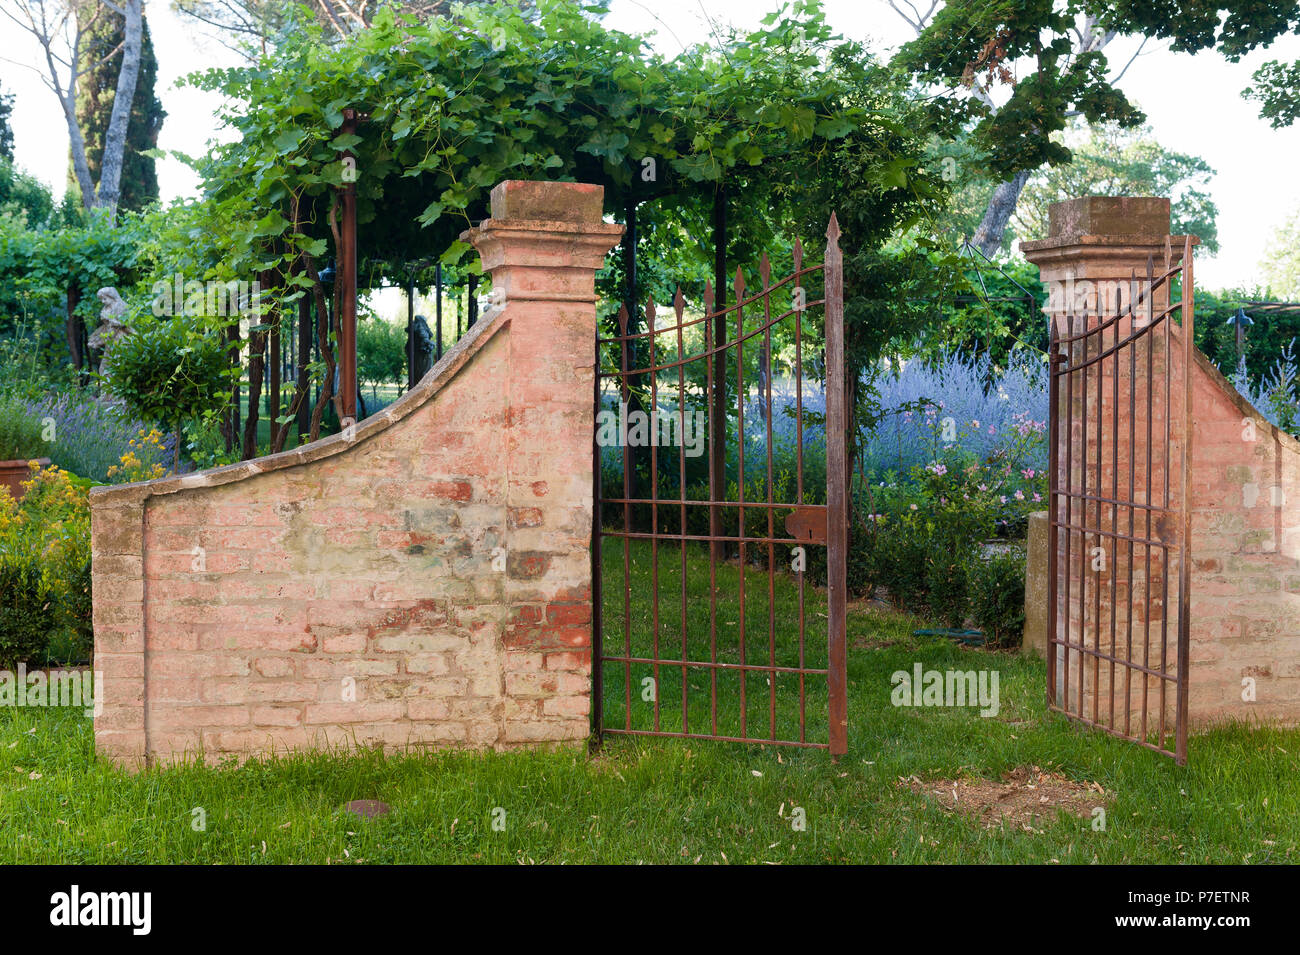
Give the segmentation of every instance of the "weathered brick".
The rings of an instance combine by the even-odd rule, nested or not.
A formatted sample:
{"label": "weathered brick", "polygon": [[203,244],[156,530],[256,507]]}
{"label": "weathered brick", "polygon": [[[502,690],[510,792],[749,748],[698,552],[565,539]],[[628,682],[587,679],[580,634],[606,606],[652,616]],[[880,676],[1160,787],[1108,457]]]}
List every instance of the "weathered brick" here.
{"label": "weathered brick", "polygon": [[[597,189],[571,184],[514,185],[494,191],[494,221],[469,236],[485,250],[485,266],[509,293],[506,309],[471,331],[438,378],[425,379],[392,419],[380,416],[360,425],[356,441],[333,437],[284,455],[125,489],[97,489],[92,495],[96,651],[105,668],[106,701],[95,730],[102,750],[127,766],[141,765],[147,705],[153,758],[163,761],[202,751],[207,759],[304,747],[367,745],[391,747],[506,746],[579,740],[585,735],[591,664],[590,564],[594,274],[619,229],[601,222]],[[542,199],[567,212],[590,205],[586,236],[567,231],[559,244],[534,214],[502,229],[507,201],[524,210]]]}

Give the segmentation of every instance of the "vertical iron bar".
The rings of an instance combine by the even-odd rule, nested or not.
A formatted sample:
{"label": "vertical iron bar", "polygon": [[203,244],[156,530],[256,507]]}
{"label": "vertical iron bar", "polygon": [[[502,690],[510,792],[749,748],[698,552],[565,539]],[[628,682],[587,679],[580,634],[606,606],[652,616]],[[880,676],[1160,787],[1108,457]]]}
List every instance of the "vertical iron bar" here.
{"label": "vertical iron bar", "polygon": [[679,517],[681,538],[680,545],[680,612],[682,677],[682,733],[689,733],[689,714],[688,703],[689,695],[688,674],[685,662],[688,658],[687,589],[687,536],[686,477],[685,459],[686,449],[685,432],[687,407],[684,368],[683,317],[685,302],[679,285],[676,291],[673,302],[676,319],[676,337],[679,385],[678,410],[678,446],[680,510]]}
{"label": "vertical iron bar", "polygon": [[1132,708],[1131,689],[1133,669],[1133,590],[1135,549],[1134,545],[1136,501],[1135,477],[1136,473],[1136,430],[1137,358],[1138,340],[1136,334],[1137,314],[1135,310],[1136,303],[1132,292],[1136,287],[1136,271],[1131,269],[1130,300],[1128,312],[1129,320],[1129,342],[1125,347],[1129,354],[1130,372],[1128,383],[1129,409],[1128,494],[1127,591],[1125,676],[1125,736],[1131,735],[1131,712]]}
{"label": "vertical iron bar", "polygon": [[[1172,379],[1173,363],[1171,349],[1172,338],[1171,327],[1173,322],[1172,313],[1167,310],[1162,322],[1164,331],[1164,374],[1165,384],[1164,413],[1163,490],[1162,509],[1165,521],[1169,521],[1171,516],[1170,479],[1172,420]],[[1160,689],[1160,712],[1158,744],[1162,750],[1165,746],[1165,736],[1168,674],[1167,667],[1167,650],[1169,607],[1170,546],[1162,540],[1162,595]],[[1168,276],[1166,288],[1167,297],[1172,298],[1172,279]],[[1148,272],[1154,274],[1153,263],[1149,255],[1148,260]]]}
{"label": "vertical iron bar", "polygon": [[625,728],[631,730],[631,656],[630,559],[631,507],[630,503],[631,467],[625,424],[629,400],[628,367],[628,342],[627,338],[628,318],[627,310],[625,305],[618,313],[621,370],[619,394],[620,444],[623,468],[623,496],[624,622],[625,639],[624,652],[625,686]]}
{"label": "vertical iron bar", "polygon": [[[726,263],[727,225],[727,204],[725,184],[720,181],[714,194],[712,217],[712,227],[715,246],[713,287],[715,298],[708,305],[708,312],[712,314],[712,336],[716,353],[711,358],[713,390],[709,399],[711,403],[710,424],[710,501],[722,501],[725,490],[726,406],[726,370],[724,346],[727,334],[725,314],[727,273]],[[710,507],[710,550],[715,560],[725,557],[725,545],[718,540],[723,534],[721,509],[716,503]],[[705,324],[710,324],[710,319],[706,317]]]}
{"label": "vertical iron bar", "polygon": [[[1102,509],[1104,496],[1103,461],[1105,442],[1103,419],[1105,393],[1104,384],[1104,350],[1105,331],[1102,325],[1107,312],[1099,300],[1097,311],[1098,326],[1097,333],[1097,385],[1096,389],[1097,423],[1095,439],[1097,446],[1097,457],[1095,517],[1096,548],[1101,548],[1104,558]],[[1093,665],[1093,723],[1099,722],[1100,704],[1100,674],[1102,627],[1101,578],[1100,572],[1094,571],[1093,587],[1094,591],[1094,625],[1095,631]]]}
{"label": "vertical iron bar", "polygon": [[1151,578],[1152,520],[1152,466],[1154,433],[1152,417],[1155,395],[1153,385],[1154,366],[1153,361],[1154,333],[1152,325],[1154,319],[1150,269],[1148,269],[1146,288],[1147,317],[1142,333],[1147,355],[1146,382],[1146,432],[1144,497],[1146,505],[1145,538],[1145,552],[1146,566],[1144,592],[1144,629],[1141,734],[1140,739],[1146,743],[1148,739],[1148,713],[1150,678],[1148,671],[1150,663],[1150,620],[1152,588]]}
{"label": "vertical iron bar", "polygon": [[765,389],[765,419],[767,518],[768,610],[769,642],[769,706],[770,739],[776,740],[776,686],[777,682],[776,663],[775,552],[772,540],[775,536],[774,516],[772,397],[771,311],[770,306],[771,280],[769,260],[765,252],[761,258],[760,272],[763,288],[764,330],[762,362],[765,367],[764,377]]}
{"label": "vertical iron bar", "polygon": [[1048,580],[1049,584],[1047,664],[1047,703],[1050,709],[1057,703],[1056,682],[1058,642],[1058,544],[1060,513],[1059,449],[1061,422],[1059,411],[1059,378],[1061,374],[1060,334],[1056,314],[1049,311],[1049,466]]}
{"label": "vertical iron bar", "polygon": [[1063,691],[1061,702],[1061,711],[1068,713],[1071,684],[1070,679],[1071,592],[1072,586],[1073,503],[1074,391],[1074,317],[1072,313],[1066,313],[1066,368],[1064,384],[1067,404],[1066,425],[1066,461],[1063,473],[1065,489],[1065,511],[1064,598],[1063,602],[1064,614],[1061,686]]}
{"label": "vertical iron bar", "polygon": [[[645,326],[647,330],[648,360],[647,365],[650,382],[650,405],[647,413],[648,435],[650,444],[651,554],[652,627],[654,706],[654,728],[657,733],[660,729],[660,630],[658,537],[659,533],[658,508],[658,415],[656,330],[654,302],[652,296],[647,302],[645,313]],[[632,206],[633,216],[636,209]]]}
{"label": "vertical iron bar", "polygon": [[[796,412],[796,503],[802,506],[804,493],[803,480],[802,366],[802,308],[795,307],[794,313]],[[806,741],[806,677],[802,671],[806,664],[805,622],[805,582],[806,572],[801,570],[797,573],[798,593],[799,689],[799,714],[800,742]],[[799,304],[798,296],[807,294],[802,289],[802,248],[800,240],[796,238],[793,249],[793,265],[795,306]]]}
{"label": "vertical iron bar", "polygon": [[1182,266],[1182,315],[1184,396],[1182,457],[1181,466],[1182,523],[1180,548],[1179,613],[1176,707],[1176,744],[1175,757],[1178,764],[1185,764],[1187,759],[1187,730],[1190,618],[1190,573],[1191,491],[1189,477],[1191,462],[1193,434],[1192,423],[1192,375],[1195,323],[1194,306],[1193,250],[1190,236],[1185,236]]}
{"label": "vertical iron bar", "polygon": [[[603,511],[602,450],[599,440],[599,428],[593,431],[593,516],[591,532],[592,598],[592,727],[595,740],[600,741],[604,732],[603,641],[603,592],[602,583],[603,571],[602,548]],[[598,421],[602,409],[601,392],[601,355],[600,334],[598,328],[594,350],[593,399],[593,420]],[[440,341],[441,324],[439,315],[439,345]]]}
{"label": "vertical iron bar", "polygon": [[1082,354],[1081,362],[1082,380],[1081,409],[1081,480],[1080,495],[1081,509],[1080,532],[1079,631],[1079,691],[1077,715],[1083,719],[1086,666],[1086,600],[1089,550],[1088,546],[1088,471],[1089,461],[1088,438],[1088,388],[1090,369],[1088,364],[1091,317],[1091,309],[1085,307],[1081,334]]}
{"label": "vertical iron bar", "polygon": [[847,753],[847,696],[846,623],[847,493],[845,360],[843,337],[843,286],[842,255],[839,245],[840,229],[836,216],[832,213],[827,232],[827,244],[823,270],[824,282],[826,345],[827,548],[827,572],[829,615],[828,677],[830,696],[830,751],[834,756]]}
{"label": "vertical iron bar", "polygon": [[1111,482],[1111,523],[1112,527],[1110,571],[1110,606],[1111,632],[1109,694],[1109,726],[1113,730],[1115,726],[1115,690],[1117,647],[1117,627],[1118,611],[1117,596],[1119,532],[1119,446],[1120,441],[1119,422],[1119,408],[1120,346],[1122,326],[1122,292],[1116,296],[1112,342],[1111,374],[1112,378],[1112,420],[1111,443],[1112,459]]}
{"label": "vertical iron bar", "polygon": [[[710,502],[719,501],[717,486],[717,462],[713,452],[713,447],[718,409],[714,401],[715,388],[714,369],[718,359],[713,353],[715,320],[712,314],[715,308],[715,296],[710,283],[706,282],[704,330],[706,378],[706,401],[710,435],[709,482]],[[711,503],[710,508],[709,574],[710,614],[710,706],[711,732],[715,737],[718,733],[717,630],[717,591],[716,568],[719,554],[716,536],[719,529],[713,519],[718,510]]]}
{"label": "vertical iron bar", "polygon": [[740,692],[740,735],[748,738],[747,723],[748,718],[747,705],[748,661],[746,641],[747,618],[745,582],[746,546],[745,539],[746,531],[745,502],[746,498],[744,453],[745,449],[745,431],[744,400],[746,396],[743,372],[743,341],[744,337],[743,302],[745,288],[742,271],[738,265],[735,277],[737,400],[738,426],[737,433],[738,455],[738,535],[739,539],[738,580],[738,599],[739,603],[738,628],[741,685]]}

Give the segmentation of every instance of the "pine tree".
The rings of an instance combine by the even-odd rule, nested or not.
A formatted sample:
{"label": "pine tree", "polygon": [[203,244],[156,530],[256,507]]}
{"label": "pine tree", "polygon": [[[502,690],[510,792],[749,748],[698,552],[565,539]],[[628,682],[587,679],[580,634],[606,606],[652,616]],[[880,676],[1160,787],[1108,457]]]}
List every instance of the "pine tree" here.
{"label": "pine tree", "polygon": [[[120,48],[124,38],[123,18],[111,13],[100,18],[92,33],[86,37],[82,55],[85,73],[80,83],[77,98],[77,120],[85,139],[87,160],[93,181],[98,181],[122,55]],[[155,93],[157,62],[146,19],[144,23],[140,67],[127,133],[118,206],[120,210],[139,211],[159,196],[155,159],[143,153],[156,147],[161,126],[166,115]],[[70,163],[69,188],[76,191],[77,185]]]}

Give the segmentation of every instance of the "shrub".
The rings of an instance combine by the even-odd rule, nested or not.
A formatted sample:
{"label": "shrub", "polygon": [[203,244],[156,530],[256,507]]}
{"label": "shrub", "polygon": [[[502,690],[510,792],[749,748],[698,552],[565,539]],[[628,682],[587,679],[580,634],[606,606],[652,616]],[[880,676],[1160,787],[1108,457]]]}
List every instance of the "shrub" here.
{"label": "shrub", "polygon": [[18,664],[40,659],[48,647],[57,622],[54,599],[45,580],[40,563],[33,558],[14,554],[0,555],[0,669],[13,670]]}
{"label": "shrub", "polygon": [[43,435],[43,426],[41,420],[31,415],[23,403],[14,399],[2,399],[0,403],[0,460],[28,460],[47,456],[49,445]]}
{"label": "shrub", "polygon": [[971,599],[971,614],[976,626],[983,630],[990,641],[1001,646],[1016,647],[1022,642],[1025,622],[1024,614],[1026,558],[1023,550],[1015,548],[1010,551],[972,562],[969,568]]}
{"label": "shrub", "polygon": [[90,660],[93,652],[92,585],[92,564],[88,553],[69,558],[64,576],[64,589],[59,602],[59,609],[69,637],[69,655],[74,662]]}
{"label": "shrub", "polygon": [[[46,652],[55,636],[80,660],[88,656],[92,639],[90,592],[90,522],[87,483],[54,466],[37,473],[23,485],[27,491],[19,504],[4,490],[0,490],[0,561],[9,562],[11,579],[0,582],[0,599],[10,611],[10,624],[17,628],[24,619],[33,629],[24,637],[14,632],[0,639],[26,652]],[[29,570],[37,575],[42,601],[49,603],[48,613],[36,607],[33,585],[25,578]],[[8,589],[11,584],[18,589],[11,606]]]}
{"label": "shrub", "polygon": [[[216,336],[191,329],[180,319],[141,322],[134,333],[117,341],[110,351],[111,372],[105,383],[109,390],[124,401],[133,412],[147,419],[163,422],[178,434],[186,421],[198,419],[223,407],[228,400],[228,357]],[[178,465],[179,449],[174,450],[173,469]]]}

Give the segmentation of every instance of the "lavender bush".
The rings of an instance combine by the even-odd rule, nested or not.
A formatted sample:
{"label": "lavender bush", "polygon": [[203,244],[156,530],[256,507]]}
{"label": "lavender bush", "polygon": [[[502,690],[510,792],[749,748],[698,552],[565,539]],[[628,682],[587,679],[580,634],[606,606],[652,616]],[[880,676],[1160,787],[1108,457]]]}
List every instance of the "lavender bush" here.
{"label": "lavender bush", "polygon": [[1240,360],[1236,372],[1232,375],[1231,380],[1237,391],[1259,411],[1271,424],[1293,435],[1300,436],[1300,399],[1297,395],[1296,385],[1300,375],[1297,371],[1294,353],[1296,340],[1292,339],[1275,362],[1271,372],[1255,383],[1251,382],[1246,370],[1244,359]]}
{"label": "lavender bush", "polygon": [[173,437],[167,439],[167,451],[161,454],[142,447],[132,449],[130,443],[145,426],[119,409],[99,402],[84,392],[70,391],[35,399],[26,399],[21,403],[36,421],[53,420],[54,432],[48,455],[56,466],[84,478],[103,483],[109,483],[109,468],[120,463],[121,456],[129,450],[135,450],[137,457],[149,458],[143,464],[166,463]]}
{"label": "lavender bush", "polygon": [[[931,366],[914,359],[877,382],[883,419],[864,443],[864,472],[870,478],[892,474],[903,475],[941,459],[953,443],[980,460],[987,460],[1030,427],[1041,431],[1048,418],[1048,372],[1045,363],[1026,360],[997,373],[992,367],[989,356],[946,353]],[[1045,443],[1031,450],[1023,466],[1044,472],[1048,461]],[[955,429],[957,442],[945,441],[945,418],[952,418],[948,438]]]}

